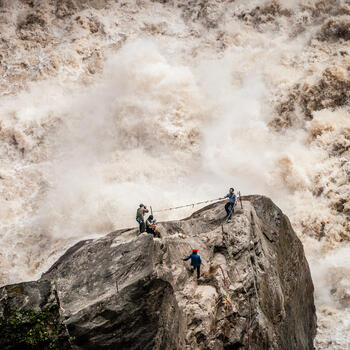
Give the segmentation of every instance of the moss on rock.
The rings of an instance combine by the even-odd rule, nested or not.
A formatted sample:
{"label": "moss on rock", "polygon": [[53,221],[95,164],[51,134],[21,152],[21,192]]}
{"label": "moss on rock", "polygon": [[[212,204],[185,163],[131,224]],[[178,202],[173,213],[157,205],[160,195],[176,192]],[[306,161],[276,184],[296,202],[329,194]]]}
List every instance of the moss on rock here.
{"label": "moss on rock", "polygon": [[52,284],[48,281],[40,281],[36,282],[30,282],[11,285],[0,288],[0,320],[0,350],[47,350],[51,349],[60,350],[66,350],[71,349],[68,335],[60,317],[59,308],[59,302],[55,291]]}
{"label": "moss on rock", "polygon": [[52,310],[40,312],[30,311],[21,312],[17,311],[9,317],[4,317],[0,318],[0,334],[6,338],[8,343],[13,347],[20,349],[59,349],[59,344],[60,334],[64,331],[63,327],[57,320],[58,310],[55,308]]}

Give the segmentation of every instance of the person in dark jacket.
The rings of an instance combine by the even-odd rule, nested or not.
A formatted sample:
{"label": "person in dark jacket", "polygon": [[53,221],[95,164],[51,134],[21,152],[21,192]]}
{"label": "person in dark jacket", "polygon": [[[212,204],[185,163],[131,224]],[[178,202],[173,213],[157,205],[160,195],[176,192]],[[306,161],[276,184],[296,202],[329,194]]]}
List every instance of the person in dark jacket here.
{"label": "person in dark jacket", "polygon": [[155,234],[155,230],[156,226],[154,222],[155,221],[153,215],[149,215],[148,219],[146,221],[146,232],[154,235]]}
{"label": "person in dark jacket", "polygon": [[158,231],[157,230],[157,223],[153,216],[154,215],[149,215],[148,219],[146,221],[146,232],[151,234],[155,237],[161,238],[160,237],[160,235]]}
{"label": "person in dark jacket", "polygon": [[192,269],[191,271],[193,274],[194,270],[197,270],[197,279],[201,278],[200,277],[200,266],[202,262],[200,257],[198,253],[198,249],[193,249],[193,252],[187,257],[182,260],[186,261],[190,259],[191,259],[191,263]]}

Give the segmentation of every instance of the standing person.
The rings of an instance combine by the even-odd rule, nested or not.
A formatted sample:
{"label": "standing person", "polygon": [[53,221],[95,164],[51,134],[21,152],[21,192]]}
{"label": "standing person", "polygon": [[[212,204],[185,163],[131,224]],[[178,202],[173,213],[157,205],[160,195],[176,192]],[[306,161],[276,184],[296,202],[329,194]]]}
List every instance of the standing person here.
{"label": "standing person", "polygon": [[197,279],[201,278],[200,277],[200,266],[202,262],[200,257],[198,253],[198,249],[193,249],[193,252],[187,257],[182,260],[186,261],[190,259],[191,259],[191,264],[192,268],[191,272],[193,273],[196,268],[197,271]]}
{"label": "standing person", "polygon": [[139,223],[140,227],[140,233],[146,232],[145,231],[145,229],[144,214],[149,212],[148,211],[147,207],[143,204],[140,204],[138,210],[137,208],[136,217],[136,221]]}
{"label": "standing person", "polygon": [[224,197],[219,199],[222,199],[229,198],[229,202],[225,204],[225,209],[227,214],[228,222],[231,222],[232,213],[234,213],[234,206],[237,198],[235,193],[234,192],[234,188],[230,188],[229,191],[229,193]]}

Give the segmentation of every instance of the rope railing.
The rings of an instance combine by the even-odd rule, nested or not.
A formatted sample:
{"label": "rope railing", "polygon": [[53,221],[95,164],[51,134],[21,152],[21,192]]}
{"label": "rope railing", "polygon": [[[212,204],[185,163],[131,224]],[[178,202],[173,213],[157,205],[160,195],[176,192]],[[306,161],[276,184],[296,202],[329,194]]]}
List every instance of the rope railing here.
{"label": "rope railing", "polygon": [[167,211],[179,209],[189,207],[193,207],[197,205],[204,204],[217,201],[218,202],[223,200],[225,199],[220,199],[216,198],[218,199],[214,199],[198,202],[189,204],[180,206],[167,208],[159,210],[155,210],[153,211],[154,213]]}
{"label": "rope railing", "polygon": [[[172,207],[167,208],[158,210],[152,210],[153,213],[165,212],[166,211],[175,210],[184,208],[188,207],[192,207],[203,204],[214,202],[218,202],[223,201],[228,199],[226,198],[215,198],[217,199],[212,199],[194,203],[192,203],[180,206]],[[241,195],[239,191],[238,193],[238,198],[240,201],[241,206],[243,209]]]}

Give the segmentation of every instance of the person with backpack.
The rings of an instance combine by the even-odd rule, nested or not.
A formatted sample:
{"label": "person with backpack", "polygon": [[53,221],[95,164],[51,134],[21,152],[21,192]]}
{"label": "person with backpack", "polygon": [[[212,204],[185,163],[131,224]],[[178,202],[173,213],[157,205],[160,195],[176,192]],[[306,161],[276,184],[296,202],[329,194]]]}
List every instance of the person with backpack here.
{"label": "person with backpack", "polygon": [[143,204],[140,204],[138,210],[137,208],[136,216],[136,220],[139,224],[139,228],[140,232],[141,233],[145,232],[146,226],[145,228],[144,214],[149,212],[148,211],[147,207]]}
{"label": "person with backpack", "polygon": [[197,279],[201,278],[200,277],[200,266],[202,263],[200,256],[198,253],[198,249],[193,249],[192,254],[182,260],[186,261],[190,259],[191,259],[191,264],[192,268],[191,271],[193,274],[194,270],[197,270]]}

